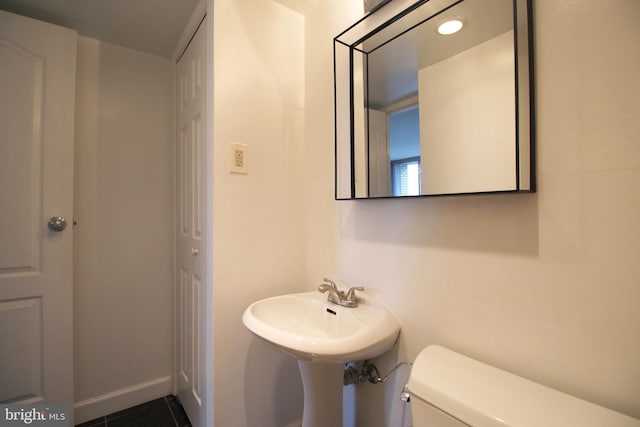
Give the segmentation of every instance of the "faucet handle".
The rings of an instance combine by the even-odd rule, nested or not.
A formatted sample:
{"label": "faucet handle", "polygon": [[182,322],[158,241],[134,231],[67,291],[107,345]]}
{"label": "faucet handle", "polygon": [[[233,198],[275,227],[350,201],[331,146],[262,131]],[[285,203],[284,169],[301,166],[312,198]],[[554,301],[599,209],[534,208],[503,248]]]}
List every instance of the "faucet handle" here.
{"label": "faucet handle", "polygon": [[333,289],[338,290],[336,283],[330,279],[325,277],[324,279],[323,277],[323,282],[325,282],[330,285]]}
{"label": "faucet handle", "polygon": [[350,301],[355,303],[356,301],[356,296],[355,291],[364,291],[365,289],[364,287],[360,286],[358,287],[352,287],[347,291],[346,296],[345,298]]}

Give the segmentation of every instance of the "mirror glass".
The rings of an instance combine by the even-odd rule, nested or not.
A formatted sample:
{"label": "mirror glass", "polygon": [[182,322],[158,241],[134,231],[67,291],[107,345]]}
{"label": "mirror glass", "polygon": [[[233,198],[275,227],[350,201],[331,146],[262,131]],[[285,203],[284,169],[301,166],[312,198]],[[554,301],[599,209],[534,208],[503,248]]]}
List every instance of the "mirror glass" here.
{"label": "mirror glass", "polygon": [[[366,16],[334,39],[336,163],[336,199],[348,199],[535,191],[533,160],[532,116],[533,112],[530,7],[528,0],[393,0],[374,12]],[[452,34],[440,34],[439,25],[456,21],[461,28]]]}

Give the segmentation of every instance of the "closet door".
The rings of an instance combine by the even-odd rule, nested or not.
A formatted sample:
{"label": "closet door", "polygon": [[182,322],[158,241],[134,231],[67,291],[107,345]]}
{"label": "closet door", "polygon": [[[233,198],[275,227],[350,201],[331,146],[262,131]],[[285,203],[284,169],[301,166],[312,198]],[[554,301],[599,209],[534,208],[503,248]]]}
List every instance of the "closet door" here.
{"label": "closet door", "polygon": [[76,32],[67,29],[5,12],[0,10],[0,365],[0,403],[54,403],[73,404],[72,280],[74,107],[76,47]]}
{"label": "closet door", "polygon": [[212,405],[204,402],[205,374],[205,363],[205,333],[213,333],[204,329],[206,322],[205,285],[206,264],[210,257],[206,252],[206,226],[204,214],[206,208],[204,195],[205,183],[206,108],[206,29],[203,21],[177,65],[177,170],[177,180],[176,273],[177,294],[176,303],[177,335],[176,339],[177,367],[176,378],[178,397],[194,427],[205,427],[205,404]]}

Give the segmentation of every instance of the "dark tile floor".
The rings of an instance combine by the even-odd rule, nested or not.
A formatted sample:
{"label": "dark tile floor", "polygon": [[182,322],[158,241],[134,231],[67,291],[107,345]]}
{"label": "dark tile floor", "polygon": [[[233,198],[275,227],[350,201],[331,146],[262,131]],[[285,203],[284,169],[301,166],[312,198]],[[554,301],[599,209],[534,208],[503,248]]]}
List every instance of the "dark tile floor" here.
{"label": "dark tile floor", "polygon": [[189,420],[181,405],[175,396],[170,395],[148,402],[93,420],[78,425],[75,427],[183,427],[190,427],[191,425]]}

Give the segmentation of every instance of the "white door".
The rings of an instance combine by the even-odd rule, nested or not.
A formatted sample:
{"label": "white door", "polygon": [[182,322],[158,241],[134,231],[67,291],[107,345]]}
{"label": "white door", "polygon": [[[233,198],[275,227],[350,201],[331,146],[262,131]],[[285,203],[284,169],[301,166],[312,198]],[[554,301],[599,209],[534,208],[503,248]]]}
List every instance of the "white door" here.
{"label": "white door", "polygon": [[177,385],[178,397],[194,427],[205,427],[204,393],[205,389],[205,327],[205,270],[209,254],[205,253],[206,224],[204,220],[205,201],[204,196],[205,184],[206,104],[206,21],[203,21],[177,65],[177,131],[176,164],[177,184],[176,269],[177,365]]}
{"label": "white door", "polygon": [[389,142],[387,113],[378,110],[368,109],[369,125],[369,197],[383,197],[392,195],[391,180]]}
{"label": "white door", "polygon": [[[76,35],[74,31],[0,11],[0,402],[29,403],[39,402],[73,404],[72,281],[74,97],[75,87]],[[66,230],[50,231],[47,224],[52,216],[66,219]]]}

